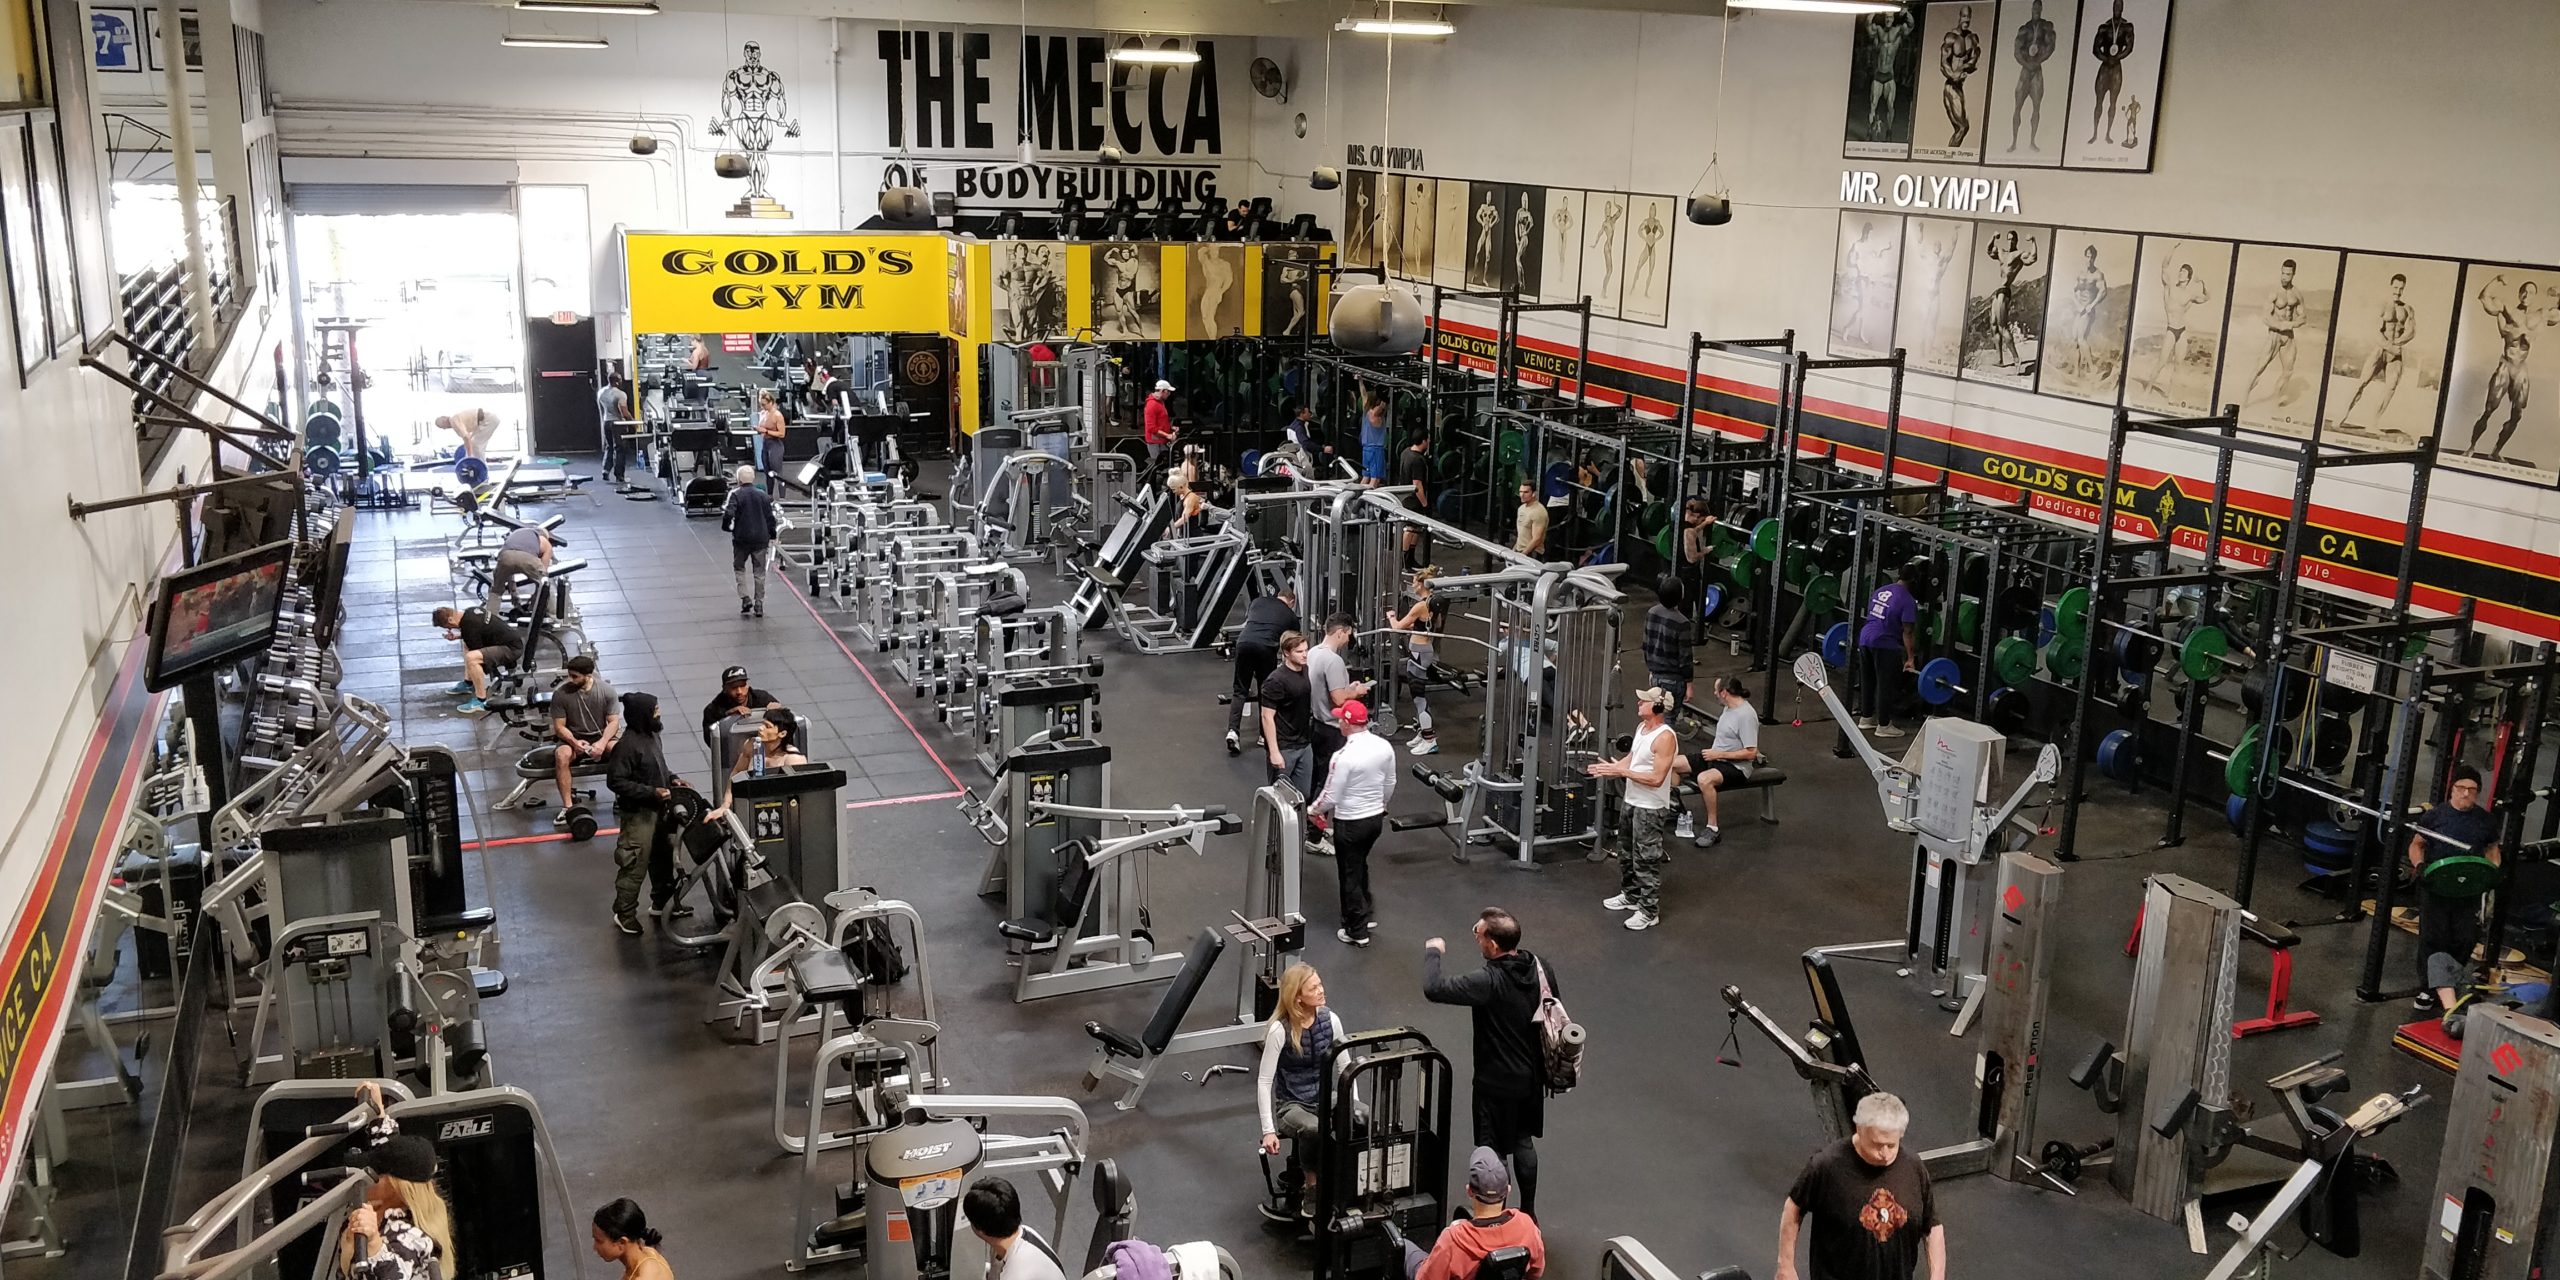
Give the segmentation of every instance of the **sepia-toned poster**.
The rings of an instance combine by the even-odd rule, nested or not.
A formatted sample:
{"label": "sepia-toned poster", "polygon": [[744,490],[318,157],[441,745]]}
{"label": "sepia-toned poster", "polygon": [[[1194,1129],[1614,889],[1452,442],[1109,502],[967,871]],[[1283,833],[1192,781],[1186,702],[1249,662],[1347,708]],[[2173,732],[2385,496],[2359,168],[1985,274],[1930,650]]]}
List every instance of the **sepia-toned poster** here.
{"label": "sepia-toned poster", "polygon": [[2041,392],[2109,405],[2117,403],[2134,303],[2140,238],[2128,233],[2065,230],[2055,232],[2038,388]]}
{"label": "sepia-toned poster", "polygon": [[1161,337],[1161,244],[1120,242],[1094,245],[1091,257],[1093,325],[1098,337],[1106,341],[1151,340]]}
{"label": "sepia-toned poster", "polygon": [[1305,247],[1273,245],[1264,249],[1262,307],[1262,334],[1268,337],[1299,337],[1309,335],[1318,318],[1315,297],[1314,250]]}
{"label": "sepia-toned poster", "polygon": [[1960,371],[1969,257],[1975,237],[1971,221],[1912,216],[1904,219],[1903,247],[1900,254],[1901,276],[1896,298],[1895,340],[1905,349],[1908,369],[1953,377]]}
{"label": "sepia-toned poster", "polygon": [[2083,0],[2079,26],[2082,36],[2074,57],[2071,109],[2063,140],[2063,160],[2071,168],[2134,171],[2150,169],[2172,0]]}
{"label": "sepia-toned poster", "polygon": [[1380,178],[1376,216],[1377,265],[1393,275],[1399,268],[1402,254],[1402,238],[1406,176],[1400,173],[1386,173]]}
{"label": "sepia-toned poster", "polygon": [[1014,343],[1067,338],[1066,246],[1062,243],[1034,241],[999,241],[990,246],[992,324],[996,341]]}
{"label": "sepia-toned poster", "polygon": [[1405,182],[1397,274],[1416,282],[1430,282],[1433,273],[1436,224],[1436,185],[1433,179],[1407,175]]}
{"label": "sepia-toned poster", "polygon": [[2349,446],[2388,451],[2412,447],[2435,434],[2444,393],[2445,358],[2456,310],[2461,266],[2448,260],[2349,253],[2345,261],[2327,373],[2323,439]]}
{"label": "sepia-toned poster", "polygon": [[1902,219],[1898,215],[1861,211],[1843,211],[1839,216],[1834,259],[1827,350],[1834,357],[1860,358],[1886,356],[1894,346],[1894,331],[1903,246]]}
{"label": "sepia-toned poster", "polygon": [[1982,157],[1989,164],[2058,167],[2063,163],[2073,56],[2078,34],[2076,0],[2001,0]]}
{"label": "sepia-toned poster", "polygon": [[2334,251],[2245,243],[2237,253],[2227,327],[2230,355],[2219,400],[2238,406],[2240,421],[2249,427],[2307,438],[2319,420],[2325,358],[2333,314],[2340,255]]}
{"label": "sepia-toned poster", "polygon": [[1660,326],[1668,321],[1668,299],[1671,279],[1673,232],[1678,220],[1667,196],[1637,194],[1630,196],[1629,258],[1620,309],[1623,318]]}
{"label": "sepia-toned poster", "polygon": [[1351,169],[1343,174],[1344,200],[1342,258],[1347,267],[1375,267],[1379,261],[1378,219],[1379,207],[1379,173],[1373,170]]}
{"label": "sepia-toned poster", "polygon": [[1847,94],[1843,155],[1855,158],[1908,158],[1911,154],[1914,109],[1919,81],[1919,21],[1910,11],[1898,8],[1892,12],[1859,16],[1851,25],[1850,81]]}
{"label": "sepia-toned poster", "polygon": [[2234,250],[2230,242],[2145,236],[2137,276],[2135,306],[2123,402],[2127,407],[2180,417],[2204,417],[2216,412],[2215,389],[2223,358],[2226,301]]}
{"label": "sepia-toned poster", "polygon": [[1475,290],[1499,290],[1505,287],[1505,275],[1510,241],[1504,184],[1488,182],[1469,182],[1468,186],[1467,239],[1464,279],[1465,287]]}
{"label": "sepia-toned poster", "polygon": [[1915,107],[1911,159],[1971,163],[1981,159],[1992,57],[1988,39],[1998,9],[1988,0],[1977,3],[1935,4],[1925,10],[1920,51],[1935,73],[1923,76],[1926,90]]}
{"label": "sepia-toned poster", "polygon": [[1429,282],[1452,288],[1466,288],[1471,243],[1471,221],[1470,184],[1463,179],[1441,179],[1437,183],[1436,245]]}
{"label": "sepia-toned poster", "polygon": [[1614,318],[1621,314],[1620,297],[1624,282],[1630,197],[1625,193],[1596,191],[1587,193],[1584,221],[1588,227],[1583,268],[1583,290],[1591,297],[1593,316]]}
{"label": "sepia-toned poster", "polygon": [[1238,244],[1199,244],[1188,247],[1186,286],[1186,333],[1192,340],[1240,335],[1243,331],[1246,248]]}
{"label": "sepia-toned poster", "polygon": [[[2440,459],[2450,466],[2549,485],[2560,472],[2560,378],[2550,352],[2560,341],[2560,270],[2473,263],[2466,265],[2458,306],[2452,371],[2440,439]],[[2545,348],[2539,364],[2535,362],[2535,346]]]}
{"label": "sepia-toned poster", "polygon": [[1540,287],[1537,292],[1538,301],[1549,303],[1570,303],[1580,299],[1583,256],[1582,220],[1585,192],[1576,189],[1546,188],[1545,195],[1547,210],[1542,236]]}
{"label": "sepia-toned poster", "polygon": [[1514,184],[1506,187],[1503,252],[1506,259],[1504,271],[1505,287],[1516,292],[1524,299],[1534,300],[1540,293],[1545,245],[1544,222],[1547,211],[1545,188],[1536,186]]}
{"label": "sepia-toned poster", "polygon": [[2041,355],[2051,231],[2045,227],[1984,222],[1977,224],[1962,340],[1963,378],[2031,390]]}

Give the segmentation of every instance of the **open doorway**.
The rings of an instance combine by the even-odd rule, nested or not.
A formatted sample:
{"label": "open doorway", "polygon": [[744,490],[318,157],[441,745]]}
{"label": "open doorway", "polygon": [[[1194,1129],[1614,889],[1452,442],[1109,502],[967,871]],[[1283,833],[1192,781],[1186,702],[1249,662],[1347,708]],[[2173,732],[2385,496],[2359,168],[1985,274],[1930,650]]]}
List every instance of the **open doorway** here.
{"label": "open doorway", "polygon": [[[517,218],[511,211],[297,213],[294,230],[304,326],[313,330],[342,321],[355,323],[368,447],[389,449],[396,464],[413,467],[450,460],[461,443],[457,433],[437,427],[437,419],[478,408],[496,419],[484,453],[492,461],[516,457],[525,449],[527,404]],[[310,348],[312,383],[344,401],[346,369],[332,367],[335,350],[315,337]]]}

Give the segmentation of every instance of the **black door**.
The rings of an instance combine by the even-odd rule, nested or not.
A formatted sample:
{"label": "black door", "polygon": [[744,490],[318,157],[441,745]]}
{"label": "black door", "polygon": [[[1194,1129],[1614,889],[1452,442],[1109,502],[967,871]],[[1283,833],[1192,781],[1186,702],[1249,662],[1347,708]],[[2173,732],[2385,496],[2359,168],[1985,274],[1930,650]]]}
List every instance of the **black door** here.
{"label": "black door", "polygon": [[891,337],[890,371],[893,407],[905,420],[899,429],[901,456],[909,458],[950,457],[956,441],[953,406],[956,385],[952,376],[953,341],[937,335],[900,333]]}
{"label": "black door", "polygon": [[600,450],[599,420],[594,401],[596,357],[595,328],[592,318],[580,318],[562,325],[550,317],[532,317],[527,320],[526,331],[531,450],[538,454],[594,453]]}

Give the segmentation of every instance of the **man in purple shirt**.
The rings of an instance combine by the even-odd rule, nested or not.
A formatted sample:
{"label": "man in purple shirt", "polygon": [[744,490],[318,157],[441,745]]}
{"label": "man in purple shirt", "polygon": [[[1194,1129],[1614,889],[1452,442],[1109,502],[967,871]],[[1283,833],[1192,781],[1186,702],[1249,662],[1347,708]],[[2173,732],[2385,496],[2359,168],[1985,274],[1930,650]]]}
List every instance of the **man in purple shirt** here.
{"label": "man in purple shirt", "polygon": [[1904,675],[1913,671],[1919,609],[1918,594],[1930,567],[1925,559],[1915,559],[1902,566],[1895,580],[1876,590],[1867,603],[1856,641],[1866,664],[1857,725],[1863,730],[1870,730],[1879,738],[1900,737],[1905,732],[1891,723],[1900,701]]}

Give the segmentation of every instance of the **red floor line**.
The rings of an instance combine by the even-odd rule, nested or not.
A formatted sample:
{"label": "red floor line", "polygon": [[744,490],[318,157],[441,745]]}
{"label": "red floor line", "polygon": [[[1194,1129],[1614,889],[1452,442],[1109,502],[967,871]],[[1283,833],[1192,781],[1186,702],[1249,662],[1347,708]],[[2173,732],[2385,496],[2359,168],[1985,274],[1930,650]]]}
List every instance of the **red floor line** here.
{"label": "red floor line", "polygon": [[[560,831],[492,839],[465,841],[459,848],[466,850],[566,841],[571,839],[570,832]],[[600,828],[591,839],[602,839],[618,835],[618,828]]]}
{"label": "red floor line", "polygon": [[[835,632],[833,626],[801,591],[795,581],[787,575],[777,575],[785,586],[821,626],[830,639],[875,691],[906,728],[955,790],[950,795],[957,796],[962,784],[912,721],[886,692],[868,669]],[[900,799],[922,799],[931,797],[913,797]]]}
{"label": "red floor line", "polygon": [[845,808],[851,810],[933,801],[955,799],[967,793],[963,788],[944,792],[881,798],[846,803]]}

